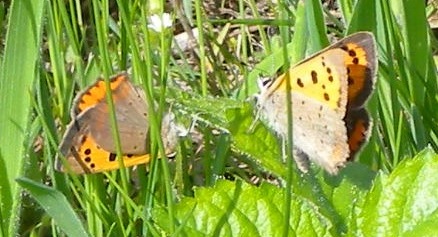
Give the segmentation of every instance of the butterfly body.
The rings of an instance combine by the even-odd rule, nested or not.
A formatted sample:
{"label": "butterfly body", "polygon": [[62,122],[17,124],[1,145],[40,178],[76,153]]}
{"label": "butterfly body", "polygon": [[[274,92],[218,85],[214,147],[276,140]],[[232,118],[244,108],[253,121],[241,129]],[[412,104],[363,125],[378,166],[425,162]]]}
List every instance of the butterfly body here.
{"label": "butterfly body", "polygon": [[376,68],[374,39],[370,33],[361,32],[348,37],[306,59],[289,69],[289,71],[267,84],[259,84],[260,92],[257,105],[260,113],[274,130],[284,138],[287,137],[288,126],[286,108],[287,82],[289,77],[291,99],[293,111],[292,118],[293,129],[294,155],[300,169],[305,172],[308,168],[305,161],[309,159],[320,165],[331,174],[336,174],[339,168],[357,152],[366,140],[369,133],[370,123],[369,117],[363,106],[373,89]]}

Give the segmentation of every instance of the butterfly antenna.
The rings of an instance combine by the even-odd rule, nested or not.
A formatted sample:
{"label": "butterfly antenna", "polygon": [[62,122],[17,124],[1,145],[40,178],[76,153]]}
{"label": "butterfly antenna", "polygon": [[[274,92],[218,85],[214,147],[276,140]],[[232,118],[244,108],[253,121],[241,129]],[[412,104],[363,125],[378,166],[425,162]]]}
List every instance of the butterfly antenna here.
{"label": "butterfly antenna", "polygon": [[259,108],[258,108],[254,119],[251,124],[248,131],[249,133],[253,133],[255,128],[258,123],[260,119],[261,111],[260,113],[261,109]]}
{"label": "butterfly antenna", "polygon": [[178,136],[181,137],[186,137],[194,131],[194,127],[196,126],[197,121],[196,117],[194,120],[193,118],[190,124],[189,129],[185,129],[187,128],[185,127],[181,125],[180,125],[177,127],[178,131]]}

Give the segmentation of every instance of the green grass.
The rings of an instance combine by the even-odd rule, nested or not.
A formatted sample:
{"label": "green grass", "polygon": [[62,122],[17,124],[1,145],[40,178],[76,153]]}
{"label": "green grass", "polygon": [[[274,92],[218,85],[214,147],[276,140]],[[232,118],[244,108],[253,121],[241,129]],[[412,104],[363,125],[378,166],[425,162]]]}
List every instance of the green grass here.
{"label": "green grass", "polygon": [[[426,21],[426,12],[432,12],[431,5],[426,9],[421,1],[358,1],[342,0],[338,2],[342,19],[327,25],[327,19],[335,19],[317,0],[267,5],[274,19],[268,19],[258,10],[255,1],[237,1],[236,19],[230,20],[226,14],[214,20],[201,1],[183,1],[181,12],[171,12],[175,26],[158,33],[148,28],[150,15],[164,13],[162,2],[97,1],[67,1],[55,0],[43,3],[15,0],[9,5],[0,5],[0,24],[7,25],[0,30],[2,43],[0,70],[0,126],[0,169],[4,175],[0,187],[0,232],[2,236],[30,235],[35,236],[57,235],[82,236],[144,236],[149,235],[200,236],[216,234],[222,236],[323,236],[355,235],[376,236],[432,236],[436,232],[438,200],[436,190],[437,157],[434,152],[438,147],[436,66],[433,60],[434,42]],[[339,38],[358,31],[373,31],[377,41],[379,68],[375,91],[367,106],[373,119],[372,136],[355,163],[349,165],[336,176],[331,176],[313,165],[309,175],[301,174],[292,162],[283,162],[281,143],[272,131],[260,122],[254,123],[255,107],[248,102],[257,91],[257,79],[261,74],[272,75],[281,67],[286,67],[327,46],[331,35]],[[181,138],[175,159],[153,159],[149,165],[99,174],[79,176],[59,173],[53,170],[54,159],[59,152],[58,145],[70,117],[70,108],[75,94],[101,76],[106,78],[120,71],[129,71],[133,82],[145,88],[149,104],[155,100],[156,111],[150,111],[152,157],[164,152],[159,126],[162,115],[170,107],[175,113],[179,122],[187,127],[196,121],[195,135]],[[189,53],[170,49],[175,28],[204,27],[198,44]],[[278,27],[278,32],[271,36],[272,27]],[[113,115],[114,135],[116,122]]]}
{"label": "green grass", "polygon": [[[39,55],[39,46],[41,42],[43,3],[20,1],[12,3],[9,8],[8,23],[9,29],[17,29],[7,31],[3,38],[5,43],[3,50],[2,61],[0,68],[0,106],[3,111],[0,116],[0,128],[1,132],[0,141],[0,155],[1,159],[0,168],[2,175],[0,200],[2,204],[0,210],[2,223],[0,233],[6,236],[10,233],[17,232],[20,224],[14,220],[21,220],[18,211],[21,207],[21,200],[24,198],[20,194],[20,189],[14,179],[24,174],[28,171],[24,165],[31,166],[36,164],[35,160],[35,156],[29,156],[29,152],[32,148],[32,144],[28,141],[36,136],[35,127],[31,119],[32,103],[31,105],[32,86],[39,77],[39,73],[35,71],[38,68],[37,59]],[[38,177],[38,174],[28,174],[29,176]]]}

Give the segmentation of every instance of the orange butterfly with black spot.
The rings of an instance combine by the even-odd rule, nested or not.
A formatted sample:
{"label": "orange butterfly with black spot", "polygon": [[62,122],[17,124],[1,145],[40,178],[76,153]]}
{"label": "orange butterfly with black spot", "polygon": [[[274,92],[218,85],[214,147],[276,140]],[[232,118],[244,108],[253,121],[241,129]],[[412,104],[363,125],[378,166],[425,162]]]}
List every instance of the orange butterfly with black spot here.
{"label": "orange butterfly with black spot", "polygon": [[285,73],[274,80],[259,81],[260,94],[257,95],[257,106],[260,114],[273,129],[284,138],[287,138],[288,124],[288,115],[286,111],[286,98],[287,82],[286,78],[290,78],[291,98],[293,111],[292,115],[294,151],[294,157],[301,171],[307,172],[309,159],[318,164],[331,174],[336,174],[340,167],[344,166],[345,162],[353,158],[368,138],[371,125],[370,118],[364,106],[374,88],[377,69],[377,63],[375,41],[373,35],[367,32],[360,32],[349,36],[315,54],[293,66]]}
{"label": "orange butterfly with black spot", "polygon": [[[59,148],[64,159],[58,156],[55,166],[56,170],[64,172],[69,170],[77,174],[102,172],[120,168],[120,164],[116,157],[116,143],[112,136],[110,118],[110,112],[106,97],[106,85],[102,78],[80,93],[75,99],[71,114],[72,120],[68,126]],[[148,142],[149,135],[148,106],[143,89],[133,86],[126,73],[122,73],[110,78],[110,87],[115,110],[115,115],[117,123],[124,166],[127,167],[150,162]],[[177,132],[174,115],[169,113],[163,117],[161,134],[166,151],[169,155],[174,152],[177,142]]]}

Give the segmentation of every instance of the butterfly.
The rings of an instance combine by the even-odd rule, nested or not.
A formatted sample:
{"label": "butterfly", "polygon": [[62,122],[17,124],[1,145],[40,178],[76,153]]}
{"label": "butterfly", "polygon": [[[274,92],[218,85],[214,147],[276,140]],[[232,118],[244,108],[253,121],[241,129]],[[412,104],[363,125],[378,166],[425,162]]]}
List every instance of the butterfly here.
{"label": "butterfly", "polygon": [[[63,172],[70,171],[77,174],[102,172],[121,168],[116,153],[116,143],[112,134],[109,107],[106,97],[106,85],[104,79],[98,79],[95,83],[84,90],[76,96],[71,113],[72,121],[68,126],[59,147],[61,153],[65,160],[58,156],[55,166],[56,170]],[[122,73],[110,78],[110,86],[117,124],[124,166],[128,167],[150,162],[149,145],[149,135],[148,106],[144,91],[130,82],[127,73]],[[175,117],[171,112],[163,116],[161,134],[167,155],[173,154],[178,141],[178,134],[176,129]]]}
{"label": "butterfly", "polygon": [[284,138],[287,138],[288,125],[286,99],[287,82],[286,78],[290,78],[291,97],[293,112],[292,120],[293,126],[293,151],[295,160],[299,169],[304,172],[308,172],[309,160],[315,162],[331,174],[336,174],[340,168],[344,166],[347,161],[352,159],[369,137],[371,126],[371,120],[364,106],[367,100],[373,91],[376,78],[377,65],[375,41],[373,35],[367,32],[360,32],[351,35],[324,49],[291,67],[288,71],[273,80],[259,80],[259,86],[260,92],[257,96],[257,109],[261,116],[273,130]]}

